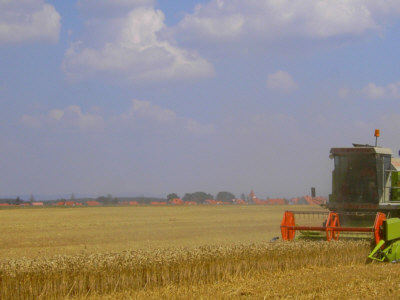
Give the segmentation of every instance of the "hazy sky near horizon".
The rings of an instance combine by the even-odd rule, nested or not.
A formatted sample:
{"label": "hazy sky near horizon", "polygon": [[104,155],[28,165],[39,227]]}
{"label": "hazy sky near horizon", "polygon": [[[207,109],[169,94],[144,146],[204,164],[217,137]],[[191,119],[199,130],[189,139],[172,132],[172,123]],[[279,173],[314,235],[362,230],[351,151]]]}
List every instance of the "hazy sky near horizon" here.
{"label": "hazy sky near horizon", "polygon": [[239,196],[253,189],[259,197],[288,197],[307,194],[314,185],[319,195],[329,195],[333,162],[328,157],[331,146],[350,146],[352,142],[374,144],[374,128],[382,130],[379,144],[392,148],[396,156],[400,146],[400,3],[396,0],[190,0],[186,1],[146,0],[80,0],[76,1],[24,0],[0,0],[0,195],[51,194],[129,195],[135,193],[154,195],[203,191],[215,194],[219,191],[230,191]]}

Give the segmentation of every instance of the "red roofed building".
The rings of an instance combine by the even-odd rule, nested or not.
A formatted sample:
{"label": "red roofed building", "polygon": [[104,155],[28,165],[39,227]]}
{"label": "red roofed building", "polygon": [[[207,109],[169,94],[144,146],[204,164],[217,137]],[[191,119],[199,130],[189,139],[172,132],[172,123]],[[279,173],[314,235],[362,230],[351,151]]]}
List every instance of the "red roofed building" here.
{"label": "red roofed building", "polygon": [[212,205],[217,205],[217,201],[212,199],[208,199],[204,201],[205,204]]}
{"label": "red roofed building", "polygon": [[233,199],[233,203],[239,205],[247,205],[248,203],[248,202],[242,199]]}
{"label": "red roofed building", "polygon": [[327,199],[323,197],[314,197],[314,198],[310,196],[306,195],[308,196],[304,196],[304,198],[307,203],[307,204],[312,205],[320,205],[327,202]]}
{"label": "red roofed building", "polygon": [[151,205],[158,206],[162,206],[167,205],[167,202],[162,202],[155,201],[151,202]]}
{"label": "red roofed building", "polygon": [[186,201],[185,200],[184,205],[197,205],[197,202],[193,201]]}
{"label": "red roofed building", "polygon": [[184,203],[182,199],[178,198],[173,198],[175,199],[171,199],[169,202],[170,204],[177,205],[183,205],[183,203]]}
{"label": "red roofed building", "polygon": [[269,199],[265,200],[265,204],[272,205],[283,205],[287,204],[287,201],[285,199],[281,198],[278,198],[274,199]]}
{"label": "red roofed building", "polygon": [[88,201],[85,203],[89,206],[99,206],[102,204],[100,202],[96,201]]}
{"label": "red roofed building", "polygon": [[138,205],[140,204],[136,201],[126,201],[122,202],[119,202],[120,205],[126,205],[133,206]]}
{"label": "red roofed building", "polygon": [[267,205],[266,200],[262,200],[258,198],[255,194],[253,190],[252,189],[249,195],[249,198],[252,203],[258,205]]}
{"label": "red roofed building", "polygon": [[72,207],[77,205],[81,205],[75,201],[59,201],[55,204],[58,206],[68,206]]}
{"label": "red roofed building", "polygon": [[300,198],[298,197],[293,197],[295,198],[291,198],[289,202],[291,202],[289,203],[295,205],[299,204]]}
{"label": "red roofed building", "polygon": [[320,196],[316,197],[314,197],[314,201],[317,205],[326,204],[328,200],[327,198]]}

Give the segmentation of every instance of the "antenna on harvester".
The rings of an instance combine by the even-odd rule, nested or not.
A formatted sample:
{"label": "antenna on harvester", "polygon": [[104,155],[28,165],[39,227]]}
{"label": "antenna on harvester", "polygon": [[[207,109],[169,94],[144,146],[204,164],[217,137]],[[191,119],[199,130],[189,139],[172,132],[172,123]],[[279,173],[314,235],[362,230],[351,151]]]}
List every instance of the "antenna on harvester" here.
{"label": "antenna on harvester", "polygon": [[374,135],[376,139],[375,142],[375,147],[377,147],[377,144],[378,138],[380,135],[380,130],[379,129],[375,129],[375,134]]}

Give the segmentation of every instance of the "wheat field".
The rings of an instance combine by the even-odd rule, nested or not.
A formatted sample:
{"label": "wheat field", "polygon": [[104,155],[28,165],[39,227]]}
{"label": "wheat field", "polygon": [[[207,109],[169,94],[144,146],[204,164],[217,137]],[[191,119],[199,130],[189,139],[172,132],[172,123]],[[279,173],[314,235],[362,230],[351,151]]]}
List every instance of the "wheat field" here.
{"label": "wheat field", "polygon": [[[280,235],[279,227],[285,207],[281,206],[214,206],[180,207],[108,207],[44,208],[0,209],[0,257],[14,258],[23,257],[37,257],[66,254],[115,252],[138,249],[156,249],[172,247],[194,247],[204,245],[226,245],[263,242],[268,241],[273,237]],[[292,209],[305,209],[301,206],[290,207]],[[318,206],[309,208],[316,210],[321,210]]]}
{"label": "wheat field", "polygon": [[[3,233],[0,239],[0,299],[273,299],[278,298],[307,299],[330,298],[339,299],[344,295],[348,298],[367,298],[378,295],[393,296],[398,287],[397,280],[400,274],[397,265],[379,264],[364,264],[371,245],[368,241],[311,242],[307,241],[283,242],[270,242],[271,237],[279,235],[279,224],[285,207],[274,206],[268,207],[133,207],[13,209],[0,211],[0,227]],[[305,209],[291,206],[290,209]],[[310,207],[316,211],[321,208]]]}

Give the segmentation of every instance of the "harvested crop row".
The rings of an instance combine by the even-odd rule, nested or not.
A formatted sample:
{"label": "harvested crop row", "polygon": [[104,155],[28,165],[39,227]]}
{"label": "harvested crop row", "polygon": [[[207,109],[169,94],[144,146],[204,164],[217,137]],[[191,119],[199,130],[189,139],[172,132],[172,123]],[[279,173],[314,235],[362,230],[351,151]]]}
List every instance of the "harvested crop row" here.
{"label": "harvested crop row", "polygon": [[145,287],[159,287],[172,284],[187,285],[212,282],[240,276],[254,272],[273,272],[299,269],[308,266],[318,266],[355,265],[364,263],[369,250],[369,243],[357,241],[349,242],[309,242],[299,241],[291,243],[283,242],[252,245],[240,245],[228,247],[217,247],[213,246],[190,249],[177,249],[127,252],[117,253],[68,256],[61,256],[52,258],[5,260],[0,262],[0,299],[57,299],[65,297],[79,297],[95,294],[107,294],[120,291],[131,290],[139,290]]}

